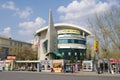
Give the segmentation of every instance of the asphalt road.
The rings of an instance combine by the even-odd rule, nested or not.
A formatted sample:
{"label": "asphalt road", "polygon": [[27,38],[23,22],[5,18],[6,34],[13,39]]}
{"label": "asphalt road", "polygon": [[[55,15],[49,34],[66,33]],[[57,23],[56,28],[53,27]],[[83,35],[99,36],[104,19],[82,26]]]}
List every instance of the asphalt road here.
{"label": "asphalt road", "polygon": [[113,75],[108,76],[102,75],[87,75],[89,74],[85,75],[83,75],[68,73],[61,74],[55,73],[45,73],[31,72],[0,72],[0,80],[120,80],[120,75],[116,76],[111,76]]}

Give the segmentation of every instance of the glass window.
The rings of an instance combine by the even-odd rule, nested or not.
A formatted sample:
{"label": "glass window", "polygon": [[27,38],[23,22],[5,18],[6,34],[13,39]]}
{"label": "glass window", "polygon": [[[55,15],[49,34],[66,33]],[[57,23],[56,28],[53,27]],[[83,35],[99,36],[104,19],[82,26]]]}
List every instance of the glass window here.
{"label": "glass window", "polygon": [[83,44],[85,44],[87,42],[83,40],[78,40],[78,43]]}
{"label": "glass window", "polygon": [[68,40],[67,39],[63,39],[62,42],[63,43],[68,43]]}
{"label": "glass window", "polygon": [[10,46],[12,46],[12,41],[10,41]]}
{"label": "glass window", "polygon": [[12,46],[15,46],[15,42],[12,41]]}
{"label": "glass window", "polygon": [[20,44],[21,48],[23,45],[21,42]]}
{"label": "glass window", "polygon": [[46,53],[47,51],[48,40],[47,40],[43,43],[43,47],[45,50]]}
{"label": "glass window", "polygon": [[73,39],[69,39],[68,42],[69,43],[74,43],[74,40]]}
{"label": "glass window", "polygon": [[58,40],[58,42],[59,44],[68,43],[68,40],[66,39],[60,39],[62,40]]}
{"label": "glass window", "polygon": [[72,43],[81,44],[85,44],[87,42],[85,40],[81,40],[71,39],[59,39],[58,42],[59,44],[63,44]]}

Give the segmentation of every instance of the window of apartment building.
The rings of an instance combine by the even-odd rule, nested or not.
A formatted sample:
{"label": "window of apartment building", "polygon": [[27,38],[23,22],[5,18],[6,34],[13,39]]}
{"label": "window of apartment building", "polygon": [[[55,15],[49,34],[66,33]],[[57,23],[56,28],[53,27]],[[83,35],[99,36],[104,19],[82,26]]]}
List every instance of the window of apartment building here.
{"label": "window of apartment building", "polygon": [[22,43],[20,41],[19,43],[19,47],[22,47]]}

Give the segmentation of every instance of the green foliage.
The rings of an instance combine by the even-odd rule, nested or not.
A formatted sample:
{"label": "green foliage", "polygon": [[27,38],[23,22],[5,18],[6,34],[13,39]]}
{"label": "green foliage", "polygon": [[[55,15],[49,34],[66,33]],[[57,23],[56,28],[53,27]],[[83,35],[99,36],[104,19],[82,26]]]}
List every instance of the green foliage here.
{"label": "green foliage", "polygon": [[16,56],[18,60],[37,60],[37,51],[33,51],[32,49],[27,46],[23,46],[21,49],[21,50]]}
{"label": "green foliage", "polygon": [[91,53],[89,53],[89,58],[87,59],[91,60]]}
{"label": "green foliage", "polygon": [[65,57],[66,56],[62,55],[62,59],[65,59]]}
{"label": "green foliage", "polygon": [[74,59],[75,61],[74,57],[71,57],[70,59],[70,63],[74,63]]}

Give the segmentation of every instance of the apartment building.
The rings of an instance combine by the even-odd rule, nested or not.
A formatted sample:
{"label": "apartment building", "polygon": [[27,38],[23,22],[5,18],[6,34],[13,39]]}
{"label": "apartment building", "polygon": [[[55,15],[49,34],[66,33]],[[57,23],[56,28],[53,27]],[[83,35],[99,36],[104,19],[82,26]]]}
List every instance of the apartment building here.
{"label": "apartment building", "polygon": [[20,50],[21,52],[21,49],[23,46],[27,46],[31,48],[32,48],[32,44],[30,43],[17,40],[10,38],[2,36],[0,36],[0,57],[1,59],[5,59],[7,55],[15,55],[19,53]]}

